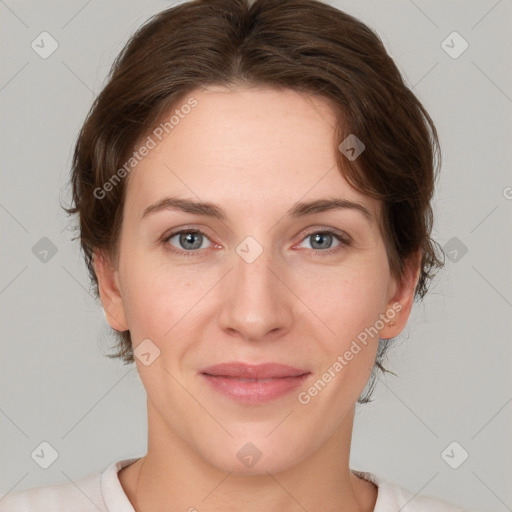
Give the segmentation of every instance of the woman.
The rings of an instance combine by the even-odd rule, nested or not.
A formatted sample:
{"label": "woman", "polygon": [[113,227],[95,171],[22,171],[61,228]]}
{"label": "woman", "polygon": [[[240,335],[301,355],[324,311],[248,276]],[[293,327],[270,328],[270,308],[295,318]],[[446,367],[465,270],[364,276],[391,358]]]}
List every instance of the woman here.
{"label": "woman", "polygon": [[148,452],[143,458],[119,460],[103,471],[73,484],[38,488],[7,496],[0,504],[0,510],[209,511],[226,510],[263,511],[453,511],[462,509],[435,498],[417,496],[375,474],[350,470],[349,459],[355,404],[368,401],[388,343],[404,329],[415,298],[422,299],[436,270],[442,265],[431,237],[432,211],[430,206],[439,159],[437,133],[431,118],[404,82],[377,35],[355,18],[314,0],[195,0],[161,12],[139,29],[115,61],[109,81],[93,105],[76,143],[72,174],[74,213],[79,215],[81,246],[107,318],[119,341],[115,357],[135,363],[148,397]]}

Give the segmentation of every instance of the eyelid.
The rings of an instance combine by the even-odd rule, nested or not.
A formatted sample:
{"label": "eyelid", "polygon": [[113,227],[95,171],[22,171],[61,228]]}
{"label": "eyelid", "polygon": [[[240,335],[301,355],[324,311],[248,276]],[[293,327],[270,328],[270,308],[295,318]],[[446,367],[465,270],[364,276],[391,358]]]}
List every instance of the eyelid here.
{"label": "eyelid", "polygon": [[202,227],[198,227],[195,225],[185,225],[180,227],[168,230],[162,236],[160,240],[165,241],[175,236],[184,232],[187,233],[193,232],[194,233],[200,233],[211,241],[211,238],[208,233],[209,229]]}

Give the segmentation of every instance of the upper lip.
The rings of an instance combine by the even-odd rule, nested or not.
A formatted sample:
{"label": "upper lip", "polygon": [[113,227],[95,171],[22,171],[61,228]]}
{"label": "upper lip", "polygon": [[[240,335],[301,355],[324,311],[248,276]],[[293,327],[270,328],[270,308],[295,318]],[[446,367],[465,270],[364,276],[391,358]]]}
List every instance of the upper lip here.
{"label": "upper lip", "polygon": [[200,373],[216,376],[220,376],[236,378],[251,379],[263,379],[274,378],[295,377],[300,376],[310,372],[309,371],[273,362],[260,364],[254,364],[239,362],[227,362],[201,369]]}

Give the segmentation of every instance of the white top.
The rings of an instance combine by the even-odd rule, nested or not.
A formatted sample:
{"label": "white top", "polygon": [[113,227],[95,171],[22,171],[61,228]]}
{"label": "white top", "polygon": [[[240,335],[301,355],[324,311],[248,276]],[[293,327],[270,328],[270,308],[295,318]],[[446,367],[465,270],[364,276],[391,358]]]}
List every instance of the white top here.
{"label": "white top", "polygon": [[[137,458],[131,458],[112,463],[103,473],[96,472],[73,483],[69,482],[55,485],[34,487],[30,489],[9,494],[0,499],[0,512],[68,512],[72,511],[89,512],[135,512],[122,487],[118,477],[118,471],[137,460]],[[423,496],[417,496],[410,492],[371,473],[356,471],[352,471],[358,476],[374,483],[379,488],[374,512],[467,512],[466,510],[435,498]]]}

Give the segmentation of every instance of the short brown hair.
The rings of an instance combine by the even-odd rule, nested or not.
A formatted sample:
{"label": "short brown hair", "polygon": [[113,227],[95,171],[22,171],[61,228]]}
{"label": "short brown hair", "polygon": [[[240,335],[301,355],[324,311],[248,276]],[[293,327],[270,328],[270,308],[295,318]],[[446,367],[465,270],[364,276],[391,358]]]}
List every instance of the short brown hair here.
{"label": "short brown hair", "polygon": [[[100,249],[115,254],[122,218],[126,180],[121,180],[100,198],[97,193],[129,159],[138,143],[172,107],[198,87],[213,85],[261,86],[281,89],[285,88],[328,99],[337,118],[336,133],[338,145],[352,133],[365,144],[365,151],[353,161],[336,149],[339,170],[354,188],[383,202],[380,224],[392,275],[401,278],[407,259],[421,252],[421,266],[415,296],[423,299],[433,274],[445,263],[436,255],[437,245],[431,238],[433,215],[430,203],[440,163],[440,149],[435,126],[426,110],[404,82],[398,69],[377,34],[359,20],[327,4],[314,0],[193,0],[165,10],[153,16],[132,36],[114,62],[106,85],[94,102],[77,139],[72,162],[72,207],[66,211],[79,214],[80,239],[94,290],[98,294],[98,284],[92,261],[93,250]],[[130,332],[118,333],[117,352],[107,357],[120,357],[126,364],[134,361]],[[385,371],[382,362],[388,343],[381,339],[374,369]],[[360,402],[367,402],[376,378],[372,371],[370,391]]]}

